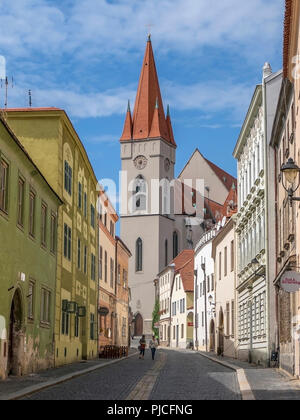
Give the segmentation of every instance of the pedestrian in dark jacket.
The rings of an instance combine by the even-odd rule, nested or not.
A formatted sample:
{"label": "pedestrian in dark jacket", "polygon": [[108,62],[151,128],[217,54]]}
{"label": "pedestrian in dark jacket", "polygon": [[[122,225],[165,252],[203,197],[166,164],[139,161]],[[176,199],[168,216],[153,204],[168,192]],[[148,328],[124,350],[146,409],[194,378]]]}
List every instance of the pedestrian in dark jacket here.
{"label": "pedestrian in dark jacket", "polygon": [[155,335],[154,337],[153,335],[152,340],[150,340],[149,346],[151,350],[152,355],[152,359],[153,361],[155,360],[155,356],[158,345],[158,340],[157,342]]}
{"label": "pedestrian in dark jacket", "polygon": [[144,359],[145,354],[146,342],[145,335],[143,335],[139,343],[140,345],[139,350],[140,348],[140,354],[139,359]]}

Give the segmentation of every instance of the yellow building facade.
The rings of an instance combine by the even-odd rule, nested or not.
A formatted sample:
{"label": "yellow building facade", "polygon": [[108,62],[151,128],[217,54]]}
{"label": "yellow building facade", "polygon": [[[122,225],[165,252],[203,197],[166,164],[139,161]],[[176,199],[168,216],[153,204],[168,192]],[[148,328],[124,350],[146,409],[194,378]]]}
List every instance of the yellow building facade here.
{"label": "yellow building facade", "polygon": [[97,345],[98,331],[97,321],[98,283],[98,246],[97,223],[97,180],[83,145],[67,115],[63,110],[52,108],[47,109],[16,109],[7,111],[7,117],[9,125],[18,137],[53,189],[63,199],[64,205],[59,209],[58,226],[57,277],[56,286],[55,333],[55,362],[56,366],[97,357],[98,351]]}

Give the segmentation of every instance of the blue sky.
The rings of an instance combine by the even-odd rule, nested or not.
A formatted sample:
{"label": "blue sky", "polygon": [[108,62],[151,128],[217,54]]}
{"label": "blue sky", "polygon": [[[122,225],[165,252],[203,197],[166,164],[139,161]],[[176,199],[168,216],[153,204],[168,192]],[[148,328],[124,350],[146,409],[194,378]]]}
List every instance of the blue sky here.
{"label": "blue sky", "polygon": [[[120,167],[119,146],[128,98],[133,106],[147,38],[147,25],[151,24],[152,40],[165,108],[170,103],[175,138],[178,145],[177,154],[177,175],[197,146],[207,158],[236,176],[236,164],[231,155],[256,84],[261,82],[263,63],[269,60],[275,72],[282,67],[282,44],[284,0],[213,0],[61,0],[15,0],[11,2],[0,0],[0,55],[6,56],[8,76],[14,76],[15,86],[9,93],[9,107],[22,107],[28,105],[28,89],[32,90],[33,106],[52,106],[64,108],[68,113],[86,148],[98,178],[111,178],[117,180]],[[3,107],[3,90],[0,99]]]}

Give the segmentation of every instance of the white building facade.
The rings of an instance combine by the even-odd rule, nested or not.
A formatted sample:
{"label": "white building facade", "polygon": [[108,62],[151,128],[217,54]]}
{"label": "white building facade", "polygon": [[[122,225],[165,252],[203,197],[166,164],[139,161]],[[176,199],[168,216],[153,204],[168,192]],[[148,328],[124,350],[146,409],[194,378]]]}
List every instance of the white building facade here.
{"label": "white building facade", "polygon": [[223,228],[219,232],[212,242],[212,253],[215,263],[215,286],[216,308],[216,321],[215,352],[228,357],[236,358],[236,299],[235,264],[235,238],[233,217],[231,217]]}
{"label": "white building facade", "polygon": [[275,230],[268,227],[275,223],[275,202],[273,181],[274,165],[273,152],[270,147],[269,143],[281,82],[281,72],[273,74],[270,65],[266,64],[264,68],[264,74],[263,83],[256,87],[251,103],[234,152],[234,156],[238,162],[238,211],[236,224],[237,261],[236,265],[237,279],[237,314],[238,328],[237,355],[240,359],[265,365],[269,365],[271,351],[274,350],[276,332],[273,327],[275,323],[275,307],[274,288],[272,283],[275,267]]}
{"label": "white building facade", "polygon": [[193,277],[194,259],[194,255],[185,266],[181,270],[176,271],[174,281],[171,292],[171,316],[172,314],[171,323],[171,348],[189,349],[193,347],[193,334],[194,312],[194,281]]}
{"label": "white building facade", "polygon": [[171,286],[173,281],[174,275],[174,269],[168,266],[158,277],[159,287],[160,309],[160,324],[159,331],[160,341],[160,345],[164,347],[170,347],[170,337],[171,315],[170,309],[171,303],[170,305],[171,293]]}
{"label": "white building facade", "polygon": [[219,228],[215,228],[204,234],[197,245],[195,252],[195,265],[194,308],[195,313],[194,326],[194,347],[196,350],[207,351],[215,351],[215,286],[214,265],[214,261],[212,257],[212,240],[216,235]]}

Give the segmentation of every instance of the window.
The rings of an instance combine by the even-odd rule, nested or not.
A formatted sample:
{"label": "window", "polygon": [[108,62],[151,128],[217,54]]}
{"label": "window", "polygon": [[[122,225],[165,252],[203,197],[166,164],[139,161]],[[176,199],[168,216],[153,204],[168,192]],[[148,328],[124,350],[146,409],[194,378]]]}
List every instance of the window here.
{"label": "window", "polygon": [[65,174],[64,178],[65,186],[64,184],[65,190],[69,193],[67,194],[72,195],[72,169],[68,163],[69,162],[65,161]]}
{"label": "window", "polygon": [[178,234],[179,233],[175,232],[173,234],[173,259],[177,257],[178,253]]}
{"label": "window", "polygon": [[79,271],[81,268],[81,241],[79,237],[78,239],[77,255],[77,267]]}
{"label": "window", "polygon": [[85,191],[84,196],[84,216],[87,220],[87,194]]}
{"label": "window", "polygon": [[95,338],[95,316],[94,314],[90,314],[90,340],[94,340]]}
{"label": "window", "polygon": [[125,270],[123,270],[123,287],[126,288],[127,286],[127,271]]}
{"label": "window", "polygon": [[71,238],[72,234],[71,232],[71,228],[69,228],[67,224],[64,224],[64,257],[70,261],[71,261]]}
{"label": "window", "polygon": [[227,247],[225,247],[224,250],[224,277],[228,276],[227,275]]}
{"label": "window", "polygon": [[41,211],[41,243],[43,247],[46,247],[46,241],[47,223],[47,206],[44,204],[42,204]]}
{"label": "window", "polygon": [[84,274],[87,274],[87,247],[85,244],[84,251]]}
{"label": "window", "polygon": [[114,262],[112,258],[110,260],[110,285],[112,289],[114,286]]}
{"label": "window", "polygon": [[47,290],[43,288],[42,287],[41,294],[41,322],[49,324],[50,322],[50,301],[51,293]]}
{"label": "window", "polygon": [[96,259],[94,254],[91,254],[91,278],[94,282],[96,278]]}
{"label": "window", "polygon": [[145,211],[147,208],[147,184],[143,177],[141,175],[136,178],[134,186],[134,197],[133,201],[135,208],[134,206],[134,211]]}
{"label": "window", "polygon": [[127,333],[126,335],[127,327],[127,320],[124,316],[122,319],[122,337],[126,337]]}
{"label": "window", "polygon": [[214,291],[214,276],[212,273],[211,278],[211,291]]}
{"label": "window", "polygon": [[221,280],[222,270],[221,272],[222,260],[222,256],[220,251],[219,256],[219,280]]}
{"label": "window", "polygon": [[18,185],[18,216],[17,221],[19,226],[23,227],[24,225],[24,197],[25,183],[23,179],[21,178],[19,178]]}
{"label": "window", "polygon": [[80,318],[79,318],[78,314],[75,314],[75,324],[74,329],[75,327],[74,333],[74,335],[77,339],[79,336],[79,322]]}
{"label": "window", "polygon": [[66,313],[68,312],[62,310],[62,323],[61,327],[62,335],[64,335],[68,336],[69,334],[69,313]]}
{"label": "window", "polygon": [[182,324],[181,327],[181,337],[183,340],[184,336],[184,324]]}
{"label": "window", "polygon": [[29,235],[33,237],[35,236],[35,212],[36,196],[34,192],[32,191],[30,191],[29,198]]}
{"label": "window", "polygon": [[6,214],[8,211],[8,195],[9,191],[8,186],[8,181],[9,167],[7,163],[3,160],[1,160],[0,163],[0,210],[4,211]]}
{"label": "window", "polygon": [[114,223],[112,222],[110,222],[110,233],[114,238]]}
{"label": "window", "polygon": [[91,207],[91,225],[95,230],[95,208],[92,204]]}
{"label": "window", "polygon": [[[118,266],[118,276],[117,280],[119,285],[121,284],[121,267],[119,263]],[[123,274],[124,276],[124,272],[123,270]]]}
{"label": "window", "polygon": [[[235,271],[234,270],[234,241],[231,241],[231,272]],[[256,234],[256,226],[254,226],[254,231]]]}
{"label": "window", "polygon": [[168,240],[165,240],[165,268],[168,264]]}
{"label": "window", "polygon": [[233,300],[231,303],[231,333],[234,338],[235,332],[235,303]]}
{"label": "window", "polygon": [[51,213],[51,217],[50,236],[50,250],[54,255],[56,252],[57,232],[57,219],[55,214],[53,213]]}
{"label": "window", "polygon": [[230,303],[226,303],[226,335],[229,336],[230,336]]}
{"label": "window", "polygon": [[28,319],[33,320],[34,318],[34,284],[31,280],[29,283],[28,294],[27,298],[28,300]]}
{"label": "window", "polygon": [[103,272],[103,250],[102,246],[100,246],[100,250],[99,263],[99,279],[102,280]]}
{"label": "window", "polygon": [[105,271],[104,276],[105,274],[104,280],[105,278],[105,283],[107,283],[107,276],[108,272],[107,261],[107,253],[105,250]]}
{"label": "window", "polygon": [[81,211],[82,207],[82,185],[79,181],[78,186],[78,207]]}
{"label": "window", "polygon": [[136,240],[136,270],[137,272],[141,272],[143,269],[143,244],[141,238],[138,238],[137,242]]}

